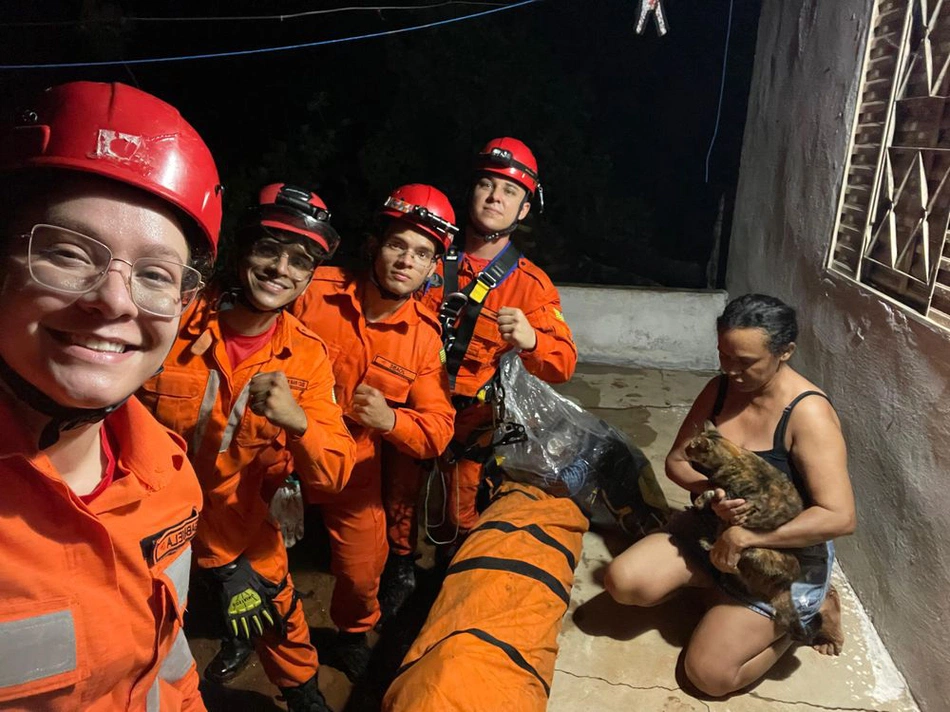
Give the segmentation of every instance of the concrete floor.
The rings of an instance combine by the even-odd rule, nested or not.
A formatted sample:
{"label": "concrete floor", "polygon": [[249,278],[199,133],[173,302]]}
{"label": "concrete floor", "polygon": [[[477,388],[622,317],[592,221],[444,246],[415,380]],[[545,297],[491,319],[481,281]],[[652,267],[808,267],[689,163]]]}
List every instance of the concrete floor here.
{"label": "concrete floor", "polygon": [[[766,712],[790,710],[918,712],[918,707],[840,569],[835,570],[835,583],[841,594],[846,642],[842,656],[830,659],[806,647],[791,650],[763,680],[746,693],[724,700],[708,700],[684,687],[678,668],[679,656],[703,610],[698,596],[687,593],[653,610],[629,608],[613,603],[601,584],[605,565],[630,543],[620,531],[595,517],[595,525],[586,536],[570,604],[559,640],[560,650],[548,708],[550,712],[598,711],[690,712],[695,711]],[[651,460],[670,505],[685,506],[686,496],[662,476],[664,456],[692,401],[711,374],[581,365],[572,381],[558,390],[627,433]],[[378,640],[367,681],[354,688],[340,672],[327,665],[320,666],[319,684],[334,712],[376,712],[384,689],[421,624],[439,583],[428,575],[433,550],[424,544],[419,591],[405,616]],[[319,521],[308,522],[307,538],[290,550],[292,570],[318,649],[325,649],[333,634],[327,611],[332,586]],[[226,687],[203,682],[202,690],[210,712],[240,710],[278,710],[285,709],[256,659]],[[207,609],[196,590],[189,615],[189,634],[200,671],[218,648]]]}

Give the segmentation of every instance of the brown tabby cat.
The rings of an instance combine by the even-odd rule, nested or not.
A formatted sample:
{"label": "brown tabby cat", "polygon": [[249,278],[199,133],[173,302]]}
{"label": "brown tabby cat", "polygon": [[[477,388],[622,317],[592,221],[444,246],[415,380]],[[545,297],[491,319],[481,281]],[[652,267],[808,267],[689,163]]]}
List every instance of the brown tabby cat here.
{"label": "brown tabby cat", "polygon": [[[743,498],[751,507],[742,526],[751,530],[773,530],[797,516],[804,509],[801,497],[788,476],[757,455],[724,438],[710,421],[705,421],[703,432],[688,441],[685,449],[686,457],[709,477],[711,484],[726,491],[728,499]],[[752,596],[769,601],[775,610],[775,623],[791,632],[794,638],[804,634],[791,598],[790,587],[800,574],[799,560],[788,550],[752,547],[744,550],[740,557],[736,578]],[[696,507],[708,509],[716,494],[710,489],[696,500]],[[707,540],[700,540],[703,549],[710,550],[713,544]],[[718,535],[726,526],[720,519]]]}

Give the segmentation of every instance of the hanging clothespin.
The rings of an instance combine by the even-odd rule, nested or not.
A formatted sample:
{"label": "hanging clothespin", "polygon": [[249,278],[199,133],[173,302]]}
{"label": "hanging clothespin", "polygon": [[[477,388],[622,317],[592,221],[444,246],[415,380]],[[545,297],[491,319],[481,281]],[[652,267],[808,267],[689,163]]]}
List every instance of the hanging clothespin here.
{"label": "hanging clothespin", "polygon": [[654,14],[658,35],[662,36],[666,34],[668,30],[661,2],[663,0],[641,0],[640,5],[640,11],[636,27],[636,34],[643,34],[648,17],[651,12]]}

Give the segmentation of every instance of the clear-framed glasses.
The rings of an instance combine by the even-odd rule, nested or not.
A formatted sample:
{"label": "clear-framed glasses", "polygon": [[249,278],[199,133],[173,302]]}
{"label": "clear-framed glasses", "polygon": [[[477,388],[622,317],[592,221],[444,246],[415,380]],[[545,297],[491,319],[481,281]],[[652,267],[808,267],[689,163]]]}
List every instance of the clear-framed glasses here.
{"label": "clear-framed glasses", "polygon": [[105,281],[113,262],[121,262],[130,266],[130,273],[127,284],[133,302],[140,310],[156,316],[173,317],[180,315],[196,297],[203,285],[200,272],[191,267],[169,259],[150,257],[141,257],[132,262],[114,257],[109,247],[94,238],[61,227],[37,223],[25,237],[29,237],[28,258],[29,273],[35,282],[54,291],[76,294],[87,293],[97,288]]}
{"label": "clear-framed glasses", "polygon": [[319,264],[300,243],[285,243],[271,237],[263,237],[253,242],[248,253],[251,259],[260,263],[278,263],[285,254],[287,258],[287,268],[290,277],[296,281],[308,279]]}
{"label": "clear-framed glasses", "polygon": [[423,266],[427,265],[432,262],[435,257],[435,253],[431,250],[417,249],[413,249],[401,242],[396,240],[388,240],[381,246],[386,250],[397,256],[401,257],[408,254],[410,258],[415,264]]}

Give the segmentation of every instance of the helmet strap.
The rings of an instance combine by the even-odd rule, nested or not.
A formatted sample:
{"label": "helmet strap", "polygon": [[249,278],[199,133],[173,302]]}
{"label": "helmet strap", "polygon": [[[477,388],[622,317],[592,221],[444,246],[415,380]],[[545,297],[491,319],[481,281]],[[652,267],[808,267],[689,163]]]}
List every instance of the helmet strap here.
{"label": "helmet strap", "polygon": [[383,287],[377,276],[376,270],[375,259],[370,270],[370,282],[377,288],[383,300],[390,301],[398,301],[407,299],[407,296],[397,294]]}
{"label": "helmet strap", "polygon": [[[482,233],[473,223],[471,226],[478,237],[487,242],[493,243],[502,237],[509,236],[515,232],[521,221],[517,219],[507,227],[499,231],[488,233]],[[526,202],[530,202],[531,198],[531,194],[526,192],[525,196],[519,206],[517,213],[520,215],[523,208]]]}
{"label": "helmet strap", "polygon": [[42,429],[37,446],[42,450],[54,445],[58,440],[62,431],[71,430],[89,424],[101,421],[111,413],[125,404],[131,394],[117,403],[101,408],[85,408],[69,407],[59,404],[13,370],[4,360],[0,357],[0,376],[16,397],[41,414],[50,417],[50,422]]}
{"label": "helmet strap", "polygon": [[287,305],[273,309],[262,309],[253,304],[247,297],[243,287],[235,287],[222,291],[216,302],[215,307],[215,311],[227,311],[239,305],[243,308],[258,314],[268,314],[276,312],[282,312]]}

